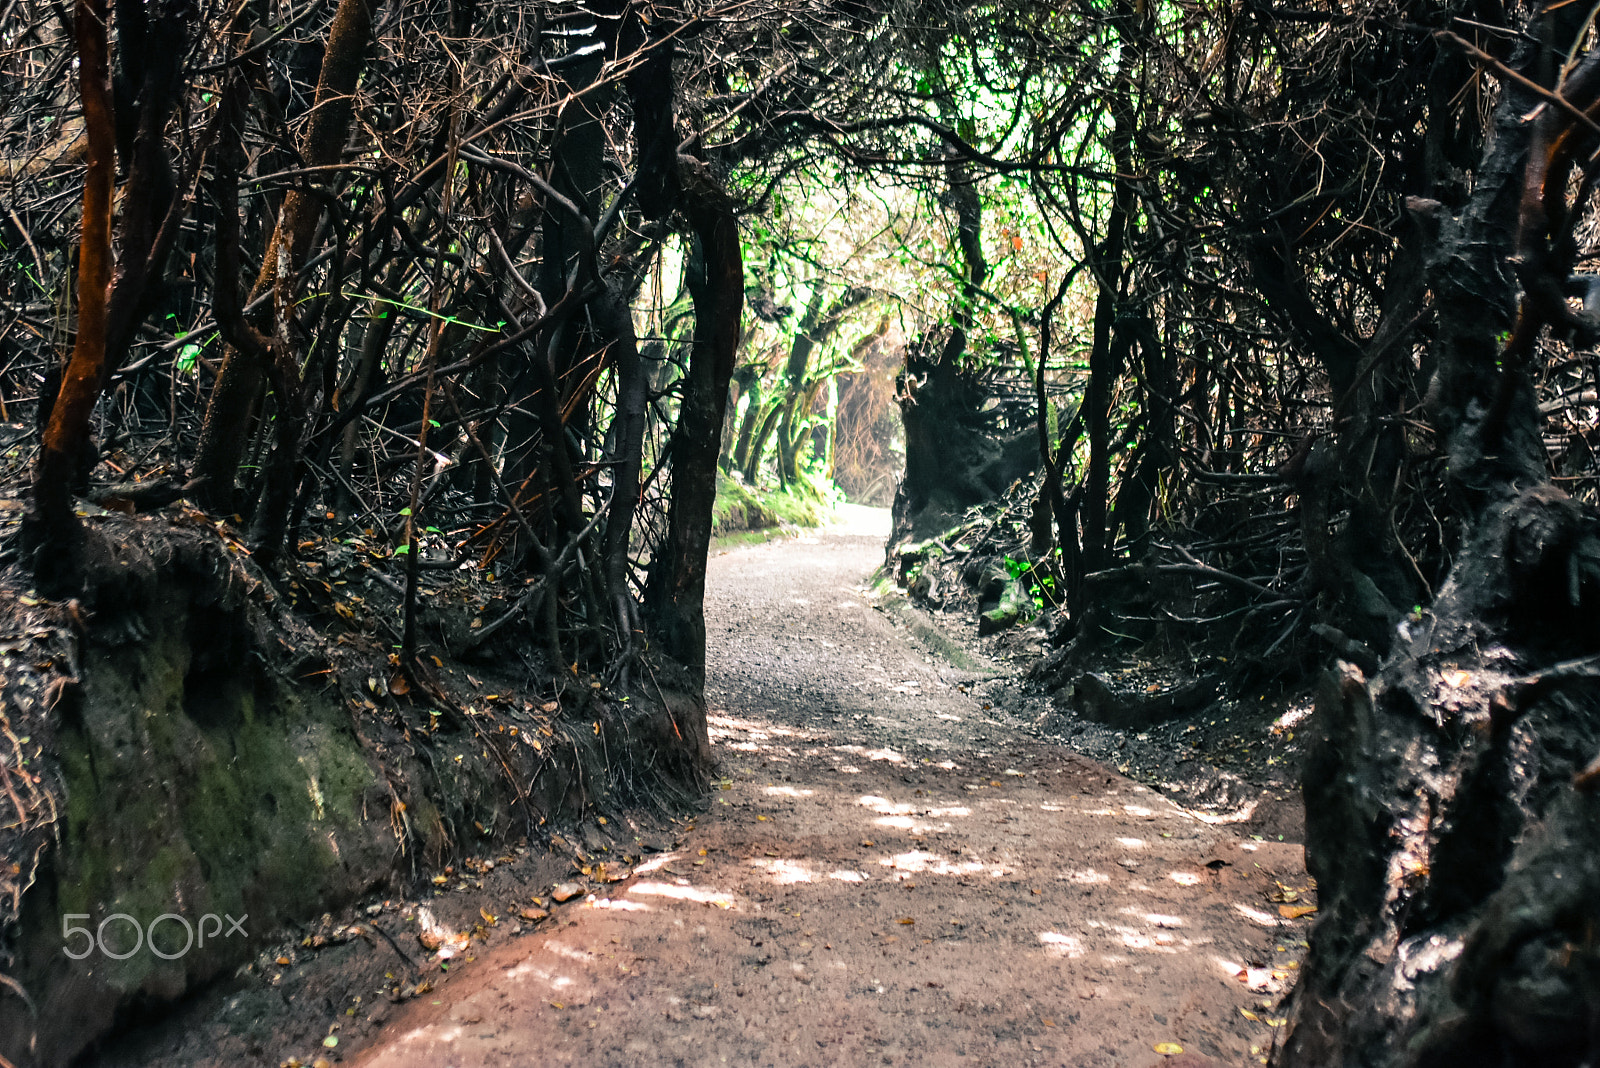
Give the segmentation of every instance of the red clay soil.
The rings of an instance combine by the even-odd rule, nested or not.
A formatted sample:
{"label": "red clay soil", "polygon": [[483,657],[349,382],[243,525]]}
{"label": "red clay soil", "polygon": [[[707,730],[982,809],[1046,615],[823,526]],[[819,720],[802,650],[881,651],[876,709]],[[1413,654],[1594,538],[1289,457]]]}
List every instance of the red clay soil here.
{"label": "red clay soil", "polygon": [[712,728],[724,762],[712,805],[672,850],[651,855],[621,883],[593,885],[533,933],[495,945],[431,992],[396,1007],[355,1063],[372,1068],[502,1065],[1022,1065],[1107,1066],[1260,1064],[1278,1035],[1276,1004],[1303,950],[1310,902],[1300,845],[1252,840],[1235,825],[1189,811],[1087,759],[1018,731],[982,697],[992,664],[951,664],[913,639],[903,614],[885,610],[866,582],[881,553],[882,532],[858,527],[811,538],[727,550],[713,559],[709,592]]}

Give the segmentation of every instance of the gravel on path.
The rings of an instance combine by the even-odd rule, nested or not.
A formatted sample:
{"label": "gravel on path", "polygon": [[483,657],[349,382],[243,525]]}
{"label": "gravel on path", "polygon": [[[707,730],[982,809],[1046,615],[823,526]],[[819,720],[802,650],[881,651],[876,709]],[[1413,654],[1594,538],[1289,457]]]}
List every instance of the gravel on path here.
{"label": "gravel on path", "polygon": [[1280,1026],[1274,1006],[1303,952],[1308,918],[1286,919],[1275,901],[1302,900],[1307,884],[1299,845],[1252,840],[1060,746],[1025,735],[982,696],[997,667],[972,654],[957,665],[914,636],[927,626],[875,594],[869,575],[881,560],[887,513],[851,508],[846,527],[796,539],[713,550],[707,599],[712,737],[722,757],[710,807],[671,850],[651,856],[624,881],[561,909],[557,923],[497,948],[447,986],[402,1006],[356,1063],[376,1068],[500,1065],[940,1065],[1183,1066],[1261,1064]]}

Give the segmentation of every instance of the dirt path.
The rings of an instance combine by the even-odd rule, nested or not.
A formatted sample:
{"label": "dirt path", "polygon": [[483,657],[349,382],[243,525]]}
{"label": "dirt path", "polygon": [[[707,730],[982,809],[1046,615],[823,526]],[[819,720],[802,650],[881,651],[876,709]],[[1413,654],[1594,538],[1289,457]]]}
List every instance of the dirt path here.
{"label": "dirt path", "polygon": [[932,655],[863,583],[882,553],[881,513],[860,510],[855,527],[817,537],[728,550],[713,559],[709,594],[712,731],[724,757],[714,803],[674,850],[653,856],[626,881],[561,910],[557,925],[498,947],[446,986],[399,1009],[357,1063],[374,1068],[504,1065],[1143,1065],[1164,1062],[1157,1044],[1182,1046],[1165,1064],[1255,1064],[1273,1040],[1271,994],[1292,972],[1308,920],[1284,921],[1270,899],[1277,883],[1306,886],[1298,846],[1242,840],[1225,826],[1210,825],[1102,766],[1017,732],[981,698],[983,665],[956,666]]}

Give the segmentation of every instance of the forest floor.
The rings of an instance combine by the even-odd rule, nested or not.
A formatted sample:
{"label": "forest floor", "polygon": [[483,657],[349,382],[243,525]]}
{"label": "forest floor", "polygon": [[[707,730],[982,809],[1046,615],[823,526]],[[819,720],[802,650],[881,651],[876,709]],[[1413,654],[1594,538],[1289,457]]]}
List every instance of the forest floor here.
{"label": "forest floor", "polygon": [[849,526],[818,535],[731,549],[713,556],[709,592],[712,730],[724,761],[711,808],[677,847],[637,867],[632,878],[562,914],[563,925],[496,950],[434,997],[412,1000],[357,1062],[368,1067],[540,1064],[634,1065],[1041,1064],[1048,1065],[1255,1064],[1273,1040],[1276,998],[1303,950],[1306,919],[1286,920],[1273,900],[1307,887],[1299,845],[1258,840],[1184,810],[1150,789],[1062,747],[1030,736],[983,696],[1002,672],[977,656],[918,640],[911,608],[885,606],[868,583],[887,532],[882,511],[848,509]]}
{"label": "forest floor", "polygon": [[[556,905],[549,890],[567,869],[516,857],[482,879],[435,892],[433,912],[504,914],[465,954],[421,955],[415,929],[399,939],[429,975],[404,1002],[389,1004],[330,957],[321,979],[287,966],[276,989],[239,993],[179,1038],[170,1025],[106,1052],[99,1063],[198,1064],[223,1053],[222,1034],[256,1036],[228,1057],[274,1064],[352,1063],[371,1068],[507,1065],[933,1065],[1192,1066],[1262,1064],[1281,1030],[1279,1003],[1303,955],[1313,898],[1295,831],[1281,835],[1173,800],[1041,733],[1035,707],[1019,699],[1013,668],[990,659],[966,636],[871,583],[888,530],[885,510],[845,507],[839,527],[796,538],[714,548],[708,590],[711,732],[722,758],[709,810],[683,823],[636,827],[643,862],[565,887],[576,895]],[[353,949],[382,962],[389,948],[356,941]],[[397,905],[414,924],[417,905]]]}

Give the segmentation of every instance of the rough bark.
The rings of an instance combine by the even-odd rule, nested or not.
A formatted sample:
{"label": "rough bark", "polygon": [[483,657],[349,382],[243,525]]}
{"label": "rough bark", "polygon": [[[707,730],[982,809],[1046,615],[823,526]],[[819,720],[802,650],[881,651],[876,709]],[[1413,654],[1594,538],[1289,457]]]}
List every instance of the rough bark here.
{"label": "rough bark", "polygon": [[[192,472],[202,481],[199,496],[209,510],[225,514],[235,510],[234,482],[250,437],[251,415],[271,368],[260,358],[230,346],[209,401]],[[354,112],[354,92],[371,43],[374,0],[340,0],[329,34],[310,123],[300,149],[306,168],[329,166],[341,160]],[[323,209],[321,198],[298,187],[287,193],[251,293],[251,301],[277,287],[281,274],[290,288],[312,240]],[[287,308],[275,308],[274,321],[257,324],[264,335],[273,336]],[[285,407],[298,407],[298,398],[292,395],[277,398]]]}
{"label": "rough bark", "polygon": [[744,297],[744,280],[739,232],[731,203],[700,162],[683,156],[680,175],[695,236],[695,248],[687,273],[695,307],[695,324],[689,369],[684,381],[679,421],[671,439],[672,489],[667,538],[649,573],[646,602],[654,624],[652,635],[670,656],[686,666],[699,687],[704,684],[706,631],[703,606],[706,560],[710,539],[721,431],[737,350]]}
{"label": "rough bark", "polygon": [[[1344,662],[1323,682],[1314,714],[1321,735],[1305,772],[1308,865],[1318,881],[1322,913],[1294,1000],[1291,1029],[1279,1063],[1288,1066],[1581,1065],[1600,1055],[1600,805],[1593,791],[1600,774],[1600,657],[1600,517],[1549,482],[1535,396],[1517,335],[1537,335],[1553,309],[1541,307],[1528,265],[1555,277],[1570,269],[1544,223],[1518,234],[1518,205],[1565,118],[1516,80],[1504,82],[1494,134],[1464,209],[1453,217],[1438,204],[1414,203],[1438,310],[1429,413],[1449,459],[1450,487],[1466,533],[1434,606],[1400,623],[1395,650],[1373,678]],[[1537,71],[1541,37],[1565,50],[1582,19],[1562,10],[1537,18],[1512,62],[1523,72]],[[1591,103],[1595,89],[1575,74],[1565,87],[1579,103]]]}
{"label": "rough bark", "polygon": [[85,179],[78,270],[78,322],[74,345],[41,441],[41,451],[33,471],[33,497],[24,542],[33,555],[34,570],[42,587],[53,588],[70,584],[81,531],[71,500],[83,453],[91,448],[90,421],[104,378],[108,300],[112,266],[111,230],[115,137],[110,82],[105,0],[77,0],[74,11],[74,33],[79,66],[79,83],[88,140],[88,171]]}

